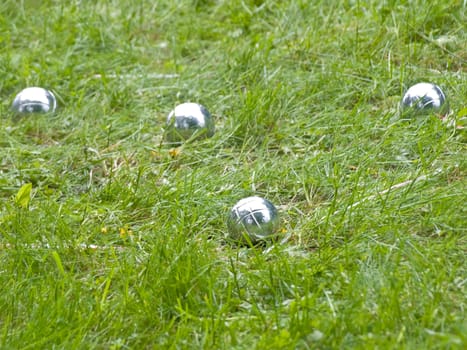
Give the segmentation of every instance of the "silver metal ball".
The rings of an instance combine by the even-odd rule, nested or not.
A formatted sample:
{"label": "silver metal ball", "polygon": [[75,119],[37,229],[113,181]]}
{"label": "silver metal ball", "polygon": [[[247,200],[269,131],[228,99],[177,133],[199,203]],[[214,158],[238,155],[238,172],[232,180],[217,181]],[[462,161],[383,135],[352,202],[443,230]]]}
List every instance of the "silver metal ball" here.
{"label": "silver metal ball", "polygon": [[28,87],[23,90],[17,94],[13,102],[12,107],[13,111],[20,114],[37,113],[43,113],[54,112],[56,107],[56,99],[52,92],[43,88],[37,87]]}
{"label": "silver metal ball", "polygon": [[445,95],[438,85],[434,85],[436,84],[422,82],[414,85],[408,89],[403,97],[401,105],[403,110],[409,110],[417,114],[432,113],[430,112],[445,114],[449,108]]}
{"label": "silver metal ball", "polygon": [[236,203],[231,210],[227,220],[227,226],[229,233],[229,238],[236,242],[254,244],[273,237],[278,229],[280,222],[278,212],[275,206],[269,201],[261,197],[253,196],[242,199]]}
{"label": "silver metal ball", "polygon": [[214,121],[208,110],[203,106],[197,103],[183,103],[176,106],[174,110],[171,111],[167,117],[167,131],[166,136],[168,142],[175,143],[181,142],[192,138],[204,138],[213,136],[214,132]]}

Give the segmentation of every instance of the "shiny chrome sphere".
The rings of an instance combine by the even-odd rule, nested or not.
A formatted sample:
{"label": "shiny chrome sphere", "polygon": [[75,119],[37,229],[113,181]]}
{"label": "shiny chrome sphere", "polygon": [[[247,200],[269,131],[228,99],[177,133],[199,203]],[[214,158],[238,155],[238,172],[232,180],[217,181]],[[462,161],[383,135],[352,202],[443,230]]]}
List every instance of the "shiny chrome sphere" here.
{"label": "shiny chrome sphere", "polygon": [[229,238],[234,241],[243,243],[254,244],[274,236],[279,227],[280,222],[278,212],[275,206],[269,201],[260,197],[254,196],[240,199],[231,210],[227,220],[227,226],[229,233]]}
{"label": "shiny chrome sphere", "polygon": [[43,113],[54,112],[56,107],[56,99],[52,92],[43,88],[37,87],[30,87],[26,88],[16,95],[12,105],[12,108],[14,112],[22,114],[35,113]]}
{"label": "shiny chrome sphere", "polygon": [[214,132],[214,122],[212,117],[208,110],[202,105],[195,103],[183,103],[176,106],[174,110],[171,111],[167,117],[167,130],[166,137],[168,142],[176,143],[193,138],[204,138],[213,136]]}
{"label": "shiny chrome sphere", "polygon": [[409,110],[417,114],[429,113],[433,112],[443,114],[447,113],[449,107],[445,96],[440,87],[434,84],[422,82],[414,85],[408,89],[403,97],[401,105],[402,109],[406,111]]}

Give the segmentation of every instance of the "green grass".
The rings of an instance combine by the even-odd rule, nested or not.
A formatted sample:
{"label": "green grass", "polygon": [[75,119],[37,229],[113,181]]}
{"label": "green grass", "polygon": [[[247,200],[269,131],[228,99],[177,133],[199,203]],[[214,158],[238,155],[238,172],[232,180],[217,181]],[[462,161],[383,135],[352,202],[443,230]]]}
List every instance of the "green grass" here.
{"label": "green grass", "polygon": [[[397,107],[406,88],[419,81],[430,81],[441,86],[449,98],[455,123],[465,126],[467,87],[467,7],[464,1],[197,1],[72,1],[3,0],[0,6],[0,163],[0,349],[145,349],[149,348],[198,349],[400,349],[463,349],[467,346],[466,293],[467,214],[466,129],[454,129],[434,116],[402,118]],[[237,247],[226,242],[225,216],[238,199],[252,195],[265,196],[280,208],[282,241],[257,248]],[[163,144],[165,117],[178,102],[201,102],[215,115],[216,133],[211,139],[187,143],[175,151]],[[56,94],[59,106],[56,114],[15,117],[9,109],[15,94],[27,86],[44,86]],[[92,243],[101,249],[83,249]]]}

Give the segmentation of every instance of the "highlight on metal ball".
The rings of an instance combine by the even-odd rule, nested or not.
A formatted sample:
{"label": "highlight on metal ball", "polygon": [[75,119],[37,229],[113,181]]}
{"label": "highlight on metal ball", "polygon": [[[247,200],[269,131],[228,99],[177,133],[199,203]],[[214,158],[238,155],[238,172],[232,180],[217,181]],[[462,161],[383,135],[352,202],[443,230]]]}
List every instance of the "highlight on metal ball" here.
{"label": "highlight on metal ball", "polygon": [[51,113],[55,111],[57,103],[55,97],[52,92],[46,89],[39,87],[29,87],[24,89],[19,93],[16,96],[12,104],[12,110],[16,113],[20,114],[43,113]]}
{"label": "highlight on metal ball", "polygon": [[202,105],[197,103],[188,102],[177,105],[167,116],[166,139],[169,143],[179,143],[191,139],[201,139],[213,136],[215,127],[213,118],[209,111]]}
{"label": "highlight on metal ball", "polygon": [[430,113],[447,114],[449,108],[447,100],[445,95],[439,86],[431,83],[421,82],[423,83],[418,83],[410,87],[403,96],[401,104],[402,111],[406,113],[419,114],[428,114]]}
{"label": "highlight on metal ball", "polygon": [[275,206],[269,201],[261,197],[255,196],[242,199],[235,204],[231,210],[227,219],[227,224],[229,239],[237,243],[253,245],[268,239],[274,238],[278,230],[280,223],[279,215]]}

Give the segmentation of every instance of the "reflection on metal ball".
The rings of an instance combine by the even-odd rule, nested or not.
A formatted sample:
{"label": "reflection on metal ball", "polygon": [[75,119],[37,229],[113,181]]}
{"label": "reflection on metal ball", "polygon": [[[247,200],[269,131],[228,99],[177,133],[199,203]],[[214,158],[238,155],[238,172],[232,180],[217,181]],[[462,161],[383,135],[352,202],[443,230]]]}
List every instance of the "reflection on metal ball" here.
{"label": "reflection on metal ball", "polygon": [[260,197],[255,196],[245,198],[237,202],[231,210],[227,220],[227,225],[229,233],[229,238],[234,241],[242,243],[255,244],[259,242],[273,237],[279,227],[280,222],[278,212],[275,206],[269,201]]}
{"label": "reflection on metal ball", "polygon": [[168,142],[173,143],[178,143],[193,138],[204,138],[213,136],[214,132],[214,121],[208,110],[202,105],[195,103],[183,103],[176,106],[175,109],[170,112],[167,118],[167,130],[166,137]]}
{"label": "reflection on metal ball", "polygon": [[56,107],[56,99],[52,92],[43,88],[37,87],[28,87],[23,90],[17,94],[13,102],[12,107],[13,111],[20,114],[37,113],[43,113],[54,112]]}
{"label": "reflection on metal ball", "polygon": [[423,82],[414,85],[408,89],[403,97],[401,105],[403,110],[412,112],[416,114],[431,113],[431,112],[435,113],[446,114],[449,108],[445,95],[438,85],[430,83],[423,83]]}

